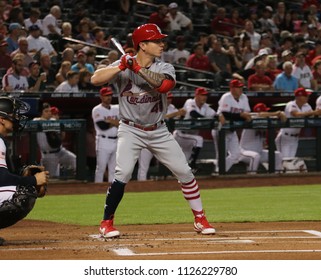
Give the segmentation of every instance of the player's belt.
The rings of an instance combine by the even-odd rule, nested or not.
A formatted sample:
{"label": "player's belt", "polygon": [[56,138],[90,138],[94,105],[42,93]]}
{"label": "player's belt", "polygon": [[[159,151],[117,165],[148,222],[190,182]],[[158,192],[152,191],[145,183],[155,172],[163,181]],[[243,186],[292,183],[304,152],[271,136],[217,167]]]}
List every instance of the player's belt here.
{"label": "player's belt", "polygon": [[298,134],[291,134],[286,132],[283,134],[289,136],[293,137],[297,137],[300,135]]}
{"label": "player's belt", "polygon": [[48,151],[42,151],[43,154],[48,154],[57,153],[61,150],[59,147],[59,149]]}
{"label": "player's belt", "polygon": [[100,137],[105,138],[112,139],[116,139],[119,137],[115,136],[111,136],[99,135]]}
{"label": "player's belt", "polygon": [[159,122],[152,125],[146,126],[141,125],[128,120],[122,120],[122,122],[126,124],[142,130],[145,131],[151,131],[155,130],[159,127],[165,122],[162,120]]}

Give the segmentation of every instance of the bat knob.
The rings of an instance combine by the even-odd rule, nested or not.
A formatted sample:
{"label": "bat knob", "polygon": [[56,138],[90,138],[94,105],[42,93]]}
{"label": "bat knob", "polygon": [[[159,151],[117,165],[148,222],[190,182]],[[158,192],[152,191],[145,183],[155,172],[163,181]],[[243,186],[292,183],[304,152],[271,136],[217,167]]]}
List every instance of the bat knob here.
{"label": "bat knob", "polygon": [[128,65],[132,66],[133,64],[133,60],[132,59],[128,59]]}

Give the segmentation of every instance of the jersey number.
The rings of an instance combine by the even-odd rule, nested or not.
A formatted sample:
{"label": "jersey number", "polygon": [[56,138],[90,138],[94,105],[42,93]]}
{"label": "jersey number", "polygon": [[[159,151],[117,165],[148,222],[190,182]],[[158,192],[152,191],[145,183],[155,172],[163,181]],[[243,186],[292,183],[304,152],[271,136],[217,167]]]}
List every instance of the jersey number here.
{"label": "jersey number", "polygon": [[162,112],[163,110],[163,103],[161,101],[161,100],[157,102],[151,110],[151,112],[155,113]]}

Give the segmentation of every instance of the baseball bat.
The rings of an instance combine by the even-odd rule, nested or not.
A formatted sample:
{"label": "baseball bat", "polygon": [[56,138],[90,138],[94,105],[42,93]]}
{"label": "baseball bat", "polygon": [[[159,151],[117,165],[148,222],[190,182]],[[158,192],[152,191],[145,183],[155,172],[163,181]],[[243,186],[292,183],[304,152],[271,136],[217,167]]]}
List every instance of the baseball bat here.
{"label": "baseball bat", "polygon": [[[122,46],[118,40],[114,37],[113,36],[110,40],[119,52],[123,55],[125,55],[126,54]],[[129,65],[133,65],[131,64],[133,63],[131,59],[129,59],[128,62]]]}
{"label": "baseball bat", "polygon": [[79,44],[96,48],[98,48],[110,51],[111,49],[112,48],[103,47],[96,44],[88,43],[88,42],[75,39],[67,37],[63,37],[62,39],[64,39],[64,40]]}

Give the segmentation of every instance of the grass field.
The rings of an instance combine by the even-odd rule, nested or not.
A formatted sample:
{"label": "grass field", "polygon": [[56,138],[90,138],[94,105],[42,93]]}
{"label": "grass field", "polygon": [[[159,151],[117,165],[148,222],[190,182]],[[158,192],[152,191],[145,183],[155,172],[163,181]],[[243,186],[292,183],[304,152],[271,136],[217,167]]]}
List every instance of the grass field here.
{"label": "grass field", "polygon": [[[212,222],[248,222],[271,221],[298,221],[321,220],[321,185],[307,185],[305,186],[293,186],[246,188],[214,189],[201,191],[203,203],[208,219]],[[182,223],[191,222],[192,214],[180,191],[168,191],[166,192],[154,192],[126,193],[116,213],[117,224],[146,224],[169,223]],[[32,219],[82,225],[98,225],[102,218],[105,195],[98,194],[86,195],[53,195],[38,199],[34,209],[27,218]]]}

